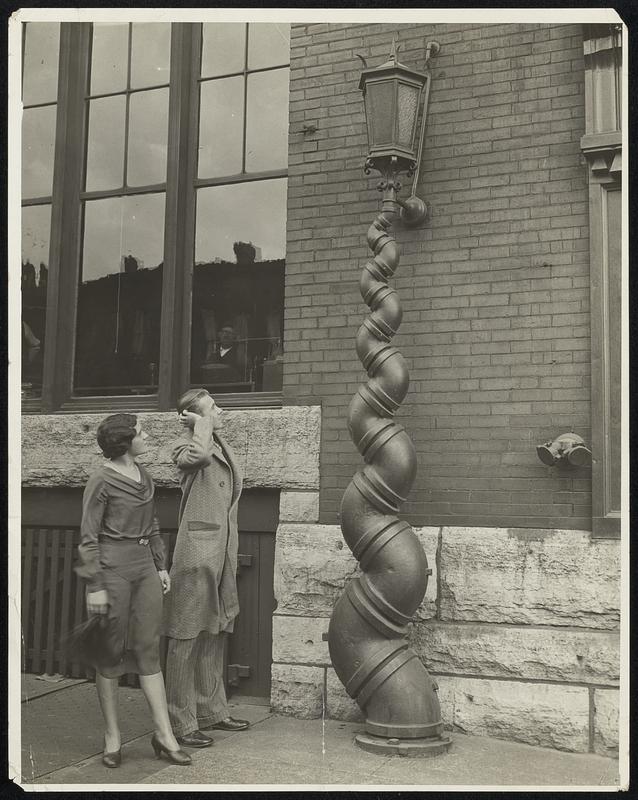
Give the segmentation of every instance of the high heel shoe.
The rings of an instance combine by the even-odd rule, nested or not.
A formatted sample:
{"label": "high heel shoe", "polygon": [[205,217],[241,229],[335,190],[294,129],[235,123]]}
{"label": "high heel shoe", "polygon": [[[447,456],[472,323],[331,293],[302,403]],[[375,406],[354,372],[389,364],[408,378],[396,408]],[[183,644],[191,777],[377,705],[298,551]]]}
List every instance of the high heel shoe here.
{"label": "high heel shoe", "polygon": [[120,766],[122,758],[121,753],[121,747],[118,751],[110,752],[104,752],[102,757],[102,761],[103,765],[109,768],[116,768]]}
{"label": "high heel shoe", "polygon": [[156,758],[160,759],[164,754],[170,762],[177,765],[187,765],[192,763],[192,757],[180,749],[176,750],[170,750],[158,740],[156,734],[153,734],[151,741],[151,745],[154,751]]}

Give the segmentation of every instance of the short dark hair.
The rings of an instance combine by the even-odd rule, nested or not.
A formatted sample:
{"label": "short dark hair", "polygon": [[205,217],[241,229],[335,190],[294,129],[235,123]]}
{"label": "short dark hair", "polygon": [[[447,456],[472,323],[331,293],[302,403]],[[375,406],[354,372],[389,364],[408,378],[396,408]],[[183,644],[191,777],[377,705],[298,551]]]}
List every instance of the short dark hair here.
{"label": "short dark hair", "polygon": [[104,455],[108,459],[116,458],[127,452],[136,433],[137,419],[136,415],[127,413],[118,413],[105,418],[97,428],[97,441]]}
{"label": "short dark hair", "polygon": [[210,394],[205,388],[193,388],[185,392],[179,399],[177,405],[177,410],[179,414],[186,410],[199,410],[199,403],[200,399]]}

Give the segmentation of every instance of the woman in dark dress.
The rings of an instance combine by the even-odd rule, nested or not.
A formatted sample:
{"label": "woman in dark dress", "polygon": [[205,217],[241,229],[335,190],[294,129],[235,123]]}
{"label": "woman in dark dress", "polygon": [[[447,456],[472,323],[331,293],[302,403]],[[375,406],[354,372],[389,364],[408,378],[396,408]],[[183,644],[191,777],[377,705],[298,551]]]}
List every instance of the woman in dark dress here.
{"label": "woman in dark dress", "polygon": [[134,458],[145,450],[146,435],[134,414],[116,414],[106,418],[98,427],[97,440],[107,460],[90,478],[84,491],[78,573],[87,583],[87,608],[89,615],[106,614],[124,646],[123,656],[116,666],[96,663],[96,686],[105,724],[104,766],[117,768],[121,762],[121,745],[117,711],[117,691],[119,676],[130,673],[137,673],[156,728],[151,743],[157,757],[165,756],[174,764],[190,764],[192,759],[180,749],[171,729],[167,709],[164,682],[159,663],[159,643],[163,597],[170,589],[170,580],[165,563],[165,551],[154,509],[154,486],[150,475]]}

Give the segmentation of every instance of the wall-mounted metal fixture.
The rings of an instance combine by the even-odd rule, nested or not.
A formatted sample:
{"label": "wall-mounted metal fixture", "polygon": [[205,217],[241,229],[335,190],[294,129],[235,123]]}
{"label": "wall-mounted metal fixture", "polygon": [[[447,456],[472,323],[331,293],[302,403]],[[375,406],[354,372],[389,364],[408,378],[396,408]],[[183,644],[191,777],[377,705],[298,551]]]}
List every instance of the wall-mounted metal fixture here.
{"label": "wall-mounted metal fixture", "polygon": [[[426,66],[424,72],[413,70],[398,62],[396,41],[393,41],[390,59],[376,68],[367,68],[366,60],[359,56],[364,64],[359,85],[364,97],[369,149],[364,169],[367,174],[373,169],[383,175],[378,187],[384,194],[384,200],[390,198],[401,207],[401,218],[406,225],[416,227],[425,221],[428,211],[426,203],[416,195],[427,115],[431,77],[429,66],[430,58],[439,52],[440,46],[435,42],[428,42],[426,46]],[[411,196],[405,201],[397,199],[401,184],[397,177],[403,172],[414,179]]]}
{"label": "wall-mounted metal fixture", "polygon": [[536,446],[537,454],[540,460],[545,464],[549,466],[553,466],[559,463],[566,463],[572,466],[585,466],[591,463],[591,451],[585,444],[583,438],[572,432],[560,435],[552,441]]}
{"label": "wall-mounted metal fixture", "polygon": [[399,265],[400,250],[389,230],[403,210],[403,219],[412,223],[423,220],[426,210],[424,202],[413,196],[404,204],[397,199],[398,173],[414,171],[418,163],[415,147],[419,101],[429,77],[397,63],[394,43],[390,61],[376,69],[364,69],[360,85],[364,92],[370,147],[365,170],[376,169],[382,173],[383,206],[367,231],[367,243],[374,256],[364,265],[360,280],[360,293],[371,311],[356,334],[356,352],[370,379],[354,395],[348,411],[349,433],[366,463],[354,476],[343,496],[340,519],[344,540],[360,564],[361,574],[349,581],[333,609],[328,634],[330,656],[338,678],[366,715],[365,730],[354,737],[358,746],[374,753],[429,757],[446,751],[452,742],[444,732],[436,685],[407,640],[409,626],[426,592],[430,571],[423,547],[408,522],[397,517],[416,477],[417,455],[407,431],[393,419],[407,393],[410,378],[403,355],[390,343],[402,321],[402,310],[397,292],[387,284]]}

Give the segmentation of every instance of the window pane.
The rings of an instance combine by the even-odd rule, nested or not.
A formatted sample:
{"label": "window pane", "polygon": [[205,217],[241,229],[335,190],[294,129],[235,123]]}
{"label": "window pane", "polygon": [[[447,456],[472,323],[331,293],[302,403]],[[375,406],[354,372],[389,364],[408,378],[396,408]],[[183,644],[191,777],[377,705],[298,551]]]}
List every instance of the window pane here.
{"label": "window pane", "polygon": [[236,72],[243,71],[245,62],[246,23],[204,23],[202,35],[202,58],[201,77],[210,77],[231,74]]}
{"label": "window pane", "polygon": [[85,218],[82,275],[79,287],[75,366],[75,393],[83,395],[110,394],[149,394],[157,391],[157,381],[159,354],[165,194],[155,194],[90,201],[85,203]]}
{"label": "window pane", "polygon": [[99,94],[126,90],[127,85],[128,55],[128,41],[129,27],[128,23],[93,23],[93,31],[91,72],[91,94]]}
{"label": "window pane", "polygon": [[131,88],[137,88],[169,84],[170,39],[170,23],[133,23],[132,29],[131,78]]}
{"label": "window pane", "polygon": [[246,172],[286,167],[288,148],[288,103],[289,69],[284,69],[248,75],[247,104],[246,157]]}
{"label": "window pane", "polygon": [[38,22],[26,24],[23,81],[23,101],[24,105],[55,102],[57,98],[59,46],[59,23],[50,23]]}
{"label": "window pane", "polygon": [[199,189],[197,200],[196,262],[194,267],[191,348],[191,380],[194,384],[207,386],[214,392],[260,391],[280,390],[282,373],[283,311],[285,254],[286,180],[282,179]]}
{"label": "window pane", "polygon": [[290,60],[290,25],[286,23],[251,23],[249,27],[248,42],[248,69],[254,69],[288,64]]}
{"label": "window pane", "polygon": [[22,127],[22,198],[50,196],[52,189],[56,119],[56,105],[23,110]]}
{"label": "window pane", "polygon": [[123,184],[124,146],[126,98],[122,95],[90,101],[86,181],[86,191],[120,188]]}
{"label": "window pane", "polygon": [[21,278],[22,298],[22,397],[36,397],[41,396],[44,341],[46,316],[46,301],[49,253],[51,205],[26,207],[22,209],[22,274]]}
{"label": "window pane", "polygon": [[243,77],[234,77],[201,83],[199,150],[198,176],[204,178],[235,174],[242,172],[243,120]]}
{"label": "window pane", "polygon": [[135,93],[130,96],[129,140],[127,185],[138,186],[166,182],[166,176],[168,117],[168,88]]}

